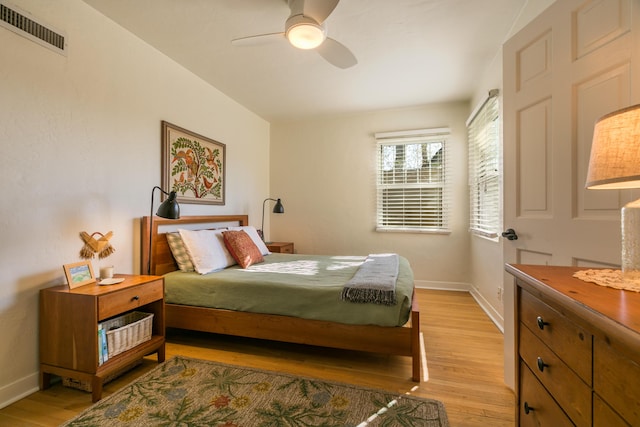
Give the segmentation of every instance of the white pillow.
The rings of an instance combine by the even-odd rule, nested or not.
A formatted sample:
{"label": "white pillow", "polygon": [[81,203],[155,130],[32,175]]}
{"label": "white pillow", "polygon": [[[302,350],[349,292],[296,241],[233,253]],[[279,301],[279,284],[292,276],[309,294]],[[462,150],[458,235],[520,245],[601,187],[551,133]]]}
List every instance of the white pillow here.
{"label": "white pillow", "polygon": [[266,255],[271,254],[264,242],[260,237],[255,227],[253,226],[237,226],[235,227],[229,227],[229,230],[242,230],[246,232],[251,238],[254,243],[258,248],[262,255]]}
{"label": "white pillow", "polygon": [[179,229],[178,231],[183,241],[195,270],[200,274],[205,274],[225,268],[237,264],[225,246],[222,233],[226,230],[189,230]]}

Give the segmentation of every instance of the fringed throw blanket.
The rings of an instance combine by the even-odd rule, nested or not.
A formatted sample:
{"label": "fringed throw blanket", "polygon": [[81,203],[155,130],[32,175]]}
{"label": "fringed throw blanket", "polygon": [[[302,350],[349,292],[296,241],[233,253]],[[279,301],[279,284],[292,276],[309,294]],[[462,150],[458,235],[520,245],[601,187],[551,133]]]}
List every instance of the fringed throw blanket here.
{"label": "fringed throw blanket", "polygon": [[342,299],[348,301],[358,303],[374,303],[386,305],[394,305],[396,302],[396,295],[395,291],[398,274],[399,262],[397,254],[370,254],[345,286],[342,293]]}

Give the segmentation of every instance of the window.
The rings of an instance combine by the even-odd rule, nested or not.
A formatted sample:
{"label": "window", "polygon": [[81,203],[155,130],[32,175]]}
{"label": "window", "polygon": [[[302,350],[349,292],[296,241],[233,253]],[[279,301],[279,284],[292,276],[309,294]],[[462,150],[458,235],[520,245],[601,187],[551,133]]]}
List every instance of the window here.
{"label": "window", "polygon": [[500,149],[499,138],[500,132],[498,90],[489,91],[489,97],[467,123],[468,129],[469,157],[470,229],[472,233],[491,238],[498,238],[501,221],[500,190]]}
{"label": "window", "polygon": [[415,231],[448,232],[448,214],[449,198],[447,164],[446,137],[450,130],[443,128],[414,131],[408,131],[381,133],[376,134],[377,146],[377,231]]}

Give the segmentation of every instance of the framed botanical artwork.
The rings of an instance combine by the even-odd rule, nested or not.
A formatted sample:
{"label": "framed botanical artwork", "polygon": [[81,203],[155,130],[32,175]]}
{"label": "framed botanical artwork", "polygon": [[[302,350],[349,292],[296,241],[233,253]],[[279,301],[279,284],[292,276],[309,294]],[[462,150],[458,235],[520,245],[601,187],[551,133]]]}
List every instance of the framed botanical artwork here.
{"label": "framed botanical artwork", "polygon": [[92,266],[88,260],[75,263],[62,265],[66,277],[69,288],[73,289],[78,287],[96,282],[96,280]]}
{"label": "framed botanical artwork", "polygon": [[226,145],[162,120],[162,180],[165,191],[176,191],[178,203],[187,203],[225,205],[225,175]]}

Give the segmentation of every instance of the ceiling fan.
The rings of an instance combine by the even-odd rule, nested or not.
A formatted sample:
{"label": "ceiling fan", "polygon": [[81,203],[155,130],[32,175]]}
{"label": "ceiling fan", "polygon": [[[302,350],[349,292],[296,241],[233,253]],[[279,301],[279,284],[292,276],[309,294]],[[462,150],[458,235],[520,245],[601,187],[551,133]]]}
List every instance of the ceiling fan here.
{"label": "ceiling fan", "polygon": [[323,24],[338,4],[340,0],[287,0],[291,13],[285,23],[285,32],[270,33],[239,38],[232,40],[232,44],[238,46],[256,45],[272,41],[288,40],[291,45],[300,49],[310,50],[312,49],[319,53],[322,57],[334,66],[344,69],[357,65],[357,60],[351,51],[339,42],[327,36],[326,28]]}

